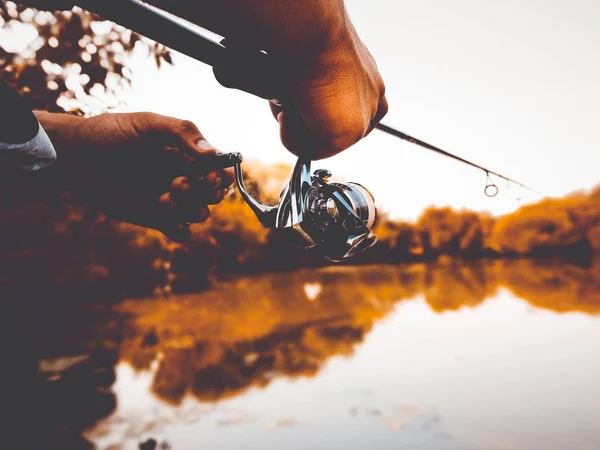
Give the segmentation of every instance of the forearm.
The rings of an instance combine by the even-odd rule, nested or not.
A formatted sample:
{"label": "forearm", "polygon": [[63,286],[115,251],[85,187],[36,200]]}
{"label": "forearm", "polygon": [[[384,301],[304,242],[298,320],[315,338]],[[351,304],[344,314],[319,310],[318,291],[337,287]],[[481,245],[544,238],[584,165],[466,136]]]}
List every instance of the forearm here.
{"label": "forearm", "polygon": [[54,146],[57,154],[57,159],[56,164],[61,165],[61,160],[70,157],[77,147],[77,129],[80,122],[86,119],[68,114],[52,113],[45,111],[37,111],[33,111],[41,125],[46,132]]}
{"label": "forearm", "polygon": [[149,0],[156,6],[182,17],[225,37],[266,51],[281,58],[310,57],[327,51],[330,46],[339,45],[340,41],[350,41],[349,37],[351,25],[342,0],[165,0]]}

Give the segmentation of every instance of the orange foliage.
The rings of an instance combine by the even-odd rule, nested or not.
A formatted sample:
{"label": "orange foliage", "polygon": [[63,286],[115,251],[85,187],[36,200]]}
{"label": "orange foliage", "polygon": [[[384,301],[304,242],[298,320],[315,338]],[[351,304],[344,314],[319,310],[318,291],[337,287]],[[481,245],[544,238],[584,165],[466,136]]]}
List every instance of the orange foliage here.
{"label": "orange foliage", "polygon": [[269,232],[258,220],[242,198],[237,194],[231,196],[221,204],[212,209],[210,219],[206,222],[195,227],[194,231],[207,236],[212,236],[218,243],[220,254],[219,259],[222,263],[243,264],[259,257],[263,246],[267,244]]}
{"label": "orange foliage", "polygon": [[600,223],[600,189],[596,188],[588,196],[580,193],[560,198],[553,198],[545,199],[535,204],[525,206],[513,213],[500,218],[495,223],[490,240],[490,245],[501,253],[514,253],[522,255],[556,251],[578,245],[582,248],[594,249],[599,248],[598,235],[598,227]]}
{"label": "orange foliage", "polygon": [[468,211],[455,211],[448,207],[440,208],[433,208],[429,207],[420,217],[416,225],[422,244],[428,253],[454,255],[462,252],[466,254],[470,251],[482,249],[484,238],[482,220],[478,214]]}

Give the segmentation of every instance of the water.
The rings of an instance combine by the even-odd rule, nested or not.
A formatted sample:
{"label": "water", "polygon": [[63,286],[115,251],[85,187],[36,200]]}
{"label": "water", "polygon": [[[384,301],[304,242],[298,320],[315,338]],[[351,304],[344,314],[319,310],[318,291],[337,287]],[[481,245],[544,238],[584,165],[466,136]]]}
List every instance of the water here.
{"label": "water", "polygon": [[[197,449],[489,449],[600,450],[600,266],[587,267],[521,262],[340,268],[246,277],[221,282],[208,292],[157,299],[131,299],[111,304],[67,306],[49,319],[47,312],[26,324],[44,377],[43,386],[63,384],[63,396],[42,395],[44,401],[54,401],[49,417],[42,414],[40,420],[54,424],[74,442],[92,443],[99,449],[136,449],[149,438],[146,448]],[[39,396],[30,395],[20,402],[39,409]],[[45,331],[35,331],[41,322]],[[28,392],[26,384],[18,392]]]}

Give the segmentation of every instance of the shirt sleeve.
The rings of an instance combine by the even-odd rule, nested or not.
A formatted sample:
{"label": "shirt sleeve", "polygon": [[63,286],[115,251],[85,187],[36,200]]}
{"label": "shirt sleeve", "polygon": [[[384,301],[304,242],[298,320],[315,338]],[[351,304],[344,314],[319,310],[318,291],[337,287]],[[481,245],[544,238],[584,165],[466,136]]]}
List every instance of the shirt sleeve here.
{"label": "shirt sleeve", "polygon": [[56,159],[56,153],[53,145],[37,118],[13,89],[3,81],[0,81],[0,164],[5,167],[11,167],[18,170],[31,171],[39,170],[52,164]]}

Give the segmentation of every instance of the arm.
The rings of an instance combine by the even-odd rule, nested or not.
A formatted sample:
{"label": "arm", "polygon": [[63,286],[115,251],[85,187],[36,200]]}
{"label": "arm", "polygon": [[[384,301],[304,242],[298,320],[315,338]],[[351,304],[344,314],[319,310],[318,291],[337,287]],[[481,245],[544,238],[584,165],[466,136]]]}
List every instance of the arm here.
{"label": "arm", "polygon": [[233,180],[232,169],[212,170],[210,162],[217,152],[204,138],[196,126],[188,121],[151,113],[105,114],[89,118],[75,117],[71,115],[34,111],[56,148],[57,160],[52,166],[40,171],[36,182],[30,178],[17,177],[11,185],[42,193],[52,189],[67,189],[79,201],[117,219],[159,230],[174,240],[183,241],[189,237],[189,223],[201,223],[209,217],[209,206],[220,203]]}

